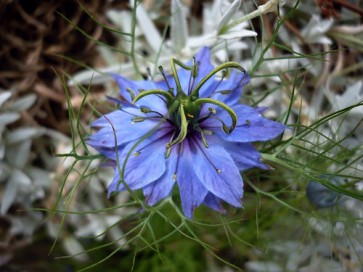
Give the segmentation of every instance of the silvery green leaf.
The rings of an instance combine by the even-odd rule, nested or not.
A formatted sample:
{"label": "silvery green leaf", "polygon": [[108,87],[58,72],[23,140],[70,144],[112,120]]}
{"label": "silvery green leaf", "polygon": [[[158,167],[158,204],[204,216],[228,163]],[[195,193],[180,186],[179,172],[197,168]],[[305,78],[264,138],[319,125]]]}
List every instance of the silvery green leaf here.
{"label": "silvery green leaf", "polygon": [[4,181],[10,176],[11,172],[11,168],[4,162],[0,160],[0,182],[3,182]]}
{"label": "silvery green leaf", "polygon": [[216,18],[220,18],[217,16],[219,16],[221,8],[221,0],[215,0],[211,6],[208,6],[208,4],[205,5],[203,11],[203,32],[206,33],[210,33],[210,32],[215,30],[216,23]]}
{"label": "silvery green leaf", "polygon": [[203,46],[210,46],[216,43],[217,41],[217,34],[215,30],[214,32],[213,32],[199,36],[193,37],[189,37],[187,41],[187,47],[192,48],[197,48]]}
{"label": "silvery green leaf", "polygon": [[0,127],[4,127],[9,124],[14,122],[20,118],[20,114],[15,112],[8,112],[0,114]]}
{"label": "silvery green leaf", "polygon": [[5,155],[10,165],[19,169],[23,169],[27,162],[28,162],[31,149],[32,140],[28,139],[21,142],[15,145],[8,145],[7,147],[7,151]]}
{"label": "silvery green leaf", "polygon": [[7,139],[6,139],[9,144],[12,144],[20,142],[30,138],[38,137],[44,133],[44,129],[42,128],[22,127],[18,129],[12,131],[7,134]]}
{"label": "silvery green leaf", "polygon": [[132,21],[132,17],[129,11],[121,11],[114,9],[110,9],[112,10],[107,11],[106,15],[111,21],[114,25],[125,32],[131,32]]}
{"label": "silvery green leaf", "polygon": [[17,183],[18,176],[16,170],[12,173],[12,175],[6,184],[5,190],[4,190],[1,202],[1,209],[0,211],[2,215],[6,214],[9,208],[11,207],[15,200],[16,199],[17,191],[18,184]]}
{"label": "silvery green leaf", "polygon": [[32,184],[32,182],[30,178],[22,171],[18,169],[13,169],[11,179],[13,179],[13,183],[14,182],[18,185],[16,186],[25,187],[30,187]]}
{"label": "silvery green leaf", "polygon": [[2,140],[0,136],[0,160],[2,160],[4,157],[6,149],[5,143],[2,141],[1,140]]}
{"label": "silvery green leaf", "polygon": [[47,234],[51,237],[55,238],[59,232],[60,230],[60,224],[54,224],[51,220],[47,220],[46,223]]}
{"label": "silvery green leaf", "polygon": [[67,84],[70,86],[75,86],[78,84],[102,84],[106,82],[108,82],[113,79],[112,78],[108,73],[122,73],[123,76],[127,77],[131,77],[134,73],[132,67],[133,69],[133,64],[131,63],[128,63],[124,64],[120,64],[108,67],[102,68],[97,71],[93,70],[84,70],[77,73],[69,80],[68,80]]}
{"label": "silvery green leaf", "polygon": [[82,253],[80,252],[85,252],[85,250],[78,240],[73,237],[73,236],[68,235],[64,237],[63,242],[64,247],[67,252],[72,256],[79,261],[84,262],[89,260],[89,258],[87,254],[86,253]]}
{"label": "silvery green leaf", "polygon": [[233,39],[237,39],[245,37],[252,37],[257,36],[257,33],[254,31],[243,29],[238,29],[234,28],[232,29],[226,33],[218,36],[220,37],[220,38],[228,40]]}
{"label": "silvery green leaf", "polygon": [[[124,32],[127,33],[131,33],[132,31],[133,19],[133,13],[127,10],[128,11],[124,10],[119,11],[119,10],[112,9],[108,11],[107,10],[106,16],[112,21],[114,25]],[[131,42],[127,42],[122,44],[123,49],[127,51],[131,51],[132,47]],[[135,38],[137,39],[141,36],[141,31],[138,25],[136,23],[135,30]],[[134,47],[138,47],[138,43],[134,45],[136,46]],[[114,58],[117,63],[117,58],[114,57]]]}
{"label": "silvery green leaf", "polygon": [[43,188],[50,188],[52,183],[52,180],[50,176],[50,172],[44,170],[40,168],[34,167],[27,167],[26,170],[26,172],[32,180],[34,184],[34,185],[39,186]]}
{"label": "silvery green leaf", "polygon": [[185,14],[182,6],[179,0],[172,0],[171,9],[171,40],[172,48],[174,52],[179,52],[185,47],[188,36],[187,23]]}
{"label": "silvery green leaf", "polygon": [[357,82],[350,84],[342,95],[335,95],[336,101],[337,102],[333,104],[337,109],[338,110],[342,109],[363,100],[363,81],[357,81]]}
{"label": "silvery green leaf", "polygon": [[321,19],[321,18],[314,14],[311,18],[309,22],[301,32],[302,37],[303,37],[305,42],[310,43],[312,43],[331,44],[331,40],[325,36],[325,34],[330,28],[333,25],[334,21],[333,19],[325,20]]}
{"label": "silvery green leaf", "polygon": [[[145,37],[149,45],[154,51],[154,52],[158,52],[162,44],[162,39],[160,34],[151,20],[148,14],[145,10],[142,4],[137,5],[136,14],[138,24],[142,30]],[[133,7],[136,0],[130,0],[130,4],[132,8]]]}
{"label": "silvery green leaf", "polygon": [[9,108],[13,111],[20,112],[20,111],[24,111],[28,109],[33,105],[36,100],[37,96],[35,94],[31,94],[22,97],[16,100]]}
{"label": "silvery green leaf", "polygon": [[113,241],[117,241],[116,243],[118,247],[120,247],[123,249],[127,249],[129,248],[129,244],[127,243],[127,239],[124,237],[126,237],[123,232],[122,232],[120,228],[113,227],[108,230],[108,236],[112,238],[110,239]]}
{"label": "silvery green leaf", "polygon": [[31,236],[35,230],[39,225],[39,223],[42,219],[42,214],[39,212],[30,212],[32,213],[27,213],[27,214],[20,217],[19,216],[10,218],[12,224],[11,225],[10,233],[13,235],[20,235]]}
{"label": "silvery green leaf", "polygon": [[254,261],[248,261],[245,265],[247,269],[247,271],[254,272],[278,272],[283,271],[282,267],[280,267],[277,263],[273,262]]}
{"label": "silvery green leaf", "polygon": [[0,107],[11,97],[12,93],[11,91],[5,91],[1,93],[0,96]]}
{"label": "silvery green leaf", "polygon": [[24,202],[28,202],[29,204],[29,206],[31,206],[33,202],[38,201],[36,200],[41,200],[45,198],[45,192],[42,188],[38,187],[32,187],[33,190],[27,195]]}
{"label": "silvery green leaf", "polygon": [[230,20],[238,11],[240,7],[241,1],[239,0],[235,0],[229,7],[225,12],[222,17],[219,23],[217,30],[219,32],[223,27],[227,25]]}
{"label": "silvery green leaf", "polygon": [[[324,258],[319,255],[316,256],[313,261],[306,266],[300,268],[299,271],[305,272],[308,271],[331,272],[334,271],[345,271],[341,262],[337,261],[333,259],[328,259]],[[326,255],[329,251],[329,250],[325,252]],[[357,270],[353,270],[355,271],[359,271],[359,269]]]}
{"label": "silvery green leaf", "polygon": [[103,224],[103,216],[96,216],[91,214],[87,214],[89,215],[86,215],[88,223],[87,224],[83,224],[78,227],[75,233],[76,236],[79,237],[92,236],[90,235],[97,236],[98,234],[102,234],[103,231],[98,232],[99,226]]}
{"label": "silvery green leaf", "polygon": [[69,138],[65,135],[55,130],[49,129],[45,129],[44,133],[47,137],[48,136],[59,143],[71,143],[71,139]]}
{"label": "silvery green leaf", "polygon": [[113,51],[106,47],[105,47],[100,46],[96,48],[99,53],[100,54],[102,59],[106,62],[107,66],[120,64],[118,58],[115,58],[115,53]]}

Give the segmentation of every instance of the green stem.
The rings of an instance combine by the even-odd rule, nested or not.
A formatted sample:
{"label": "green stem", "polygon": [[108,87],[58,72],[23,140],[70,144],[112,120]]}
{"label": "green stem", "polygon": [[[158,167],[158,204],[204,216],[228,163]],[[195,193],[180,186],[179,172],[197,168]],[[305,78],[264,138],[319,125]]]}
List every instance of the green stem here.
{"label": "green stem", "polygon": [[242,66],[235,62],[227,62],[215,68],[201,80],[193,91],[191,95],[192,96],[199,97],[199,92],[200,88],[204,85],[207,80],[208,80],[214,75],[220,71],[224,69],[230,68],[234,68],[239,70],[244,73],[246,72]]}
{"label": "green stem", "polygon": [[183,96],[184,94],[184,93],[181,86],[179,78],[177,72],[175,64],[179,62],[176,59],[172,58],[171,61],[171,67],[172,71],[175,81],[177,89],[177,94]]}
{"label": "green stem", "polygon": [[154,89],[156,90],[152,90],[144,91],[140,93],[133,99],[133,103],[135,103],[142,98],[149,95],[158,95],[156,94],[163,95],[166,99],[167,97],[168,102],[170,102],[174,100],[174,97],[168,92],[162,90]]}

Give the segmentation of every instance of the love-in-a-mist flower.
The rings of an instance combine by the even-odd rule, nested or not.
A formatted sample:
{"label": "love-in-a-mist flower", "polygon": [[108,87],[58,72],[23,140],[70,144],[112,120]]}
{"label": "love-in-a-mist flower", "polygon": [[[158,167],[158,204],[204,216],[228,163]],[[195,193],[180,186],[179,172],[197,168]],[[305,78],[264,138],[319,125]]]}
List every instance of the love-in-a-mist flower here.
{"label": "love-in-a-mist flower", "polygon": [[[166,75],[160,66],[162,81],[132,81],[118,75],[114,76],[124,100],[120,100],[118,109],[96,120],[92,125],[100,129],[90,137],[88,143],[110,159],[117,162],[114,178],[109,187],[108,194],[125,190],[124,183],[132,190],[143,189],[146,203],[151,206],[170,195],[175,184],[178,185],[183,212],[190,219],[193,215],[194,209],[202,204],[223,213],[222,200],[236,207],[242,207],[241,200],[243,193],[243,182],[240,172],[253,167],[268,168],[260,160],[260,154],[250,142],[270,140],[281,134],[286,126],[277,122],[266,119],[260,115],[262,110],[239,104],[243,86],[249,82],[249,77],[241,66],[233,62],[228,62],[215,68],[210,64],[210,50],[204,47],[190,63],[184,64],[174,59],[171,60],[172,75]],[[232,71],[227,79],[227,69]]]}

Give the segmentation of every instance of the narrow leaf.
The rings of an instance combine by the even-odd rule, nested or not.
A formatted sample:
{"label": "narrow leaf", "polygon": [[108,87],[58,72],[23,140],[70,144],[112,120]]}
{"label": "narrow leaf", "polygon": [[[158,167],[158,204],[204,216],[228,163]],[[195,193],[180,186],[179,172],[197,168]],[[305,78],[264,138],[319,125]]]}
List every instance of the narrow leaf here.
{"label": "narrow leaf", "polygon": [[241,4],[241,1],[239,0],[235,0],[226,11],[223,15],[218,26],[218,32],[225,26],[236,13],[239,9]]}
{"label": "narrow leaf", "polygon": [[188,35],[187,24],[186,17],[184,13],[183,8],[179,0],[172,0],[171,11],[171,36],[172,48],[174,52],[179,52],[185,47]]}

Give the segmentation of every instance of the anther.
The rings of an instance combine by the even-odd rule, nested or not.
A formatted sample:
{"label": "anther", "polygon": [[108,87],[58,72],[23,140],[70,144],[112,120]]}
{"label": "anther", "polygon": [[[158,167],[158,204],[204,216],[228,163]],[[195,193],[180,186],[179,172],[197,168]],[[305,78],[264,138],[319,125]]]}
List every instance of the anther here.
{"label": "anther", "polygon": [[204,134],[204,135],[208,135],[209,136],[213,135],[213,131],[204,129],[205,130],[202,130]]}
{"label": "anther", "polygon": [[153,81],[153,78],[150,67],[148,67],[146,68],[147,72],[147,73],[150,79]]}
{"label": "anther", "polygon": [[203,133],[201,132],[202,141],[203,145],[207,148],[209,148],[209,146]]}
{"label": "anther", "polygon": [[198,66],[200,65],[196,64],[195,56],[194,58],[193,56],[193,60],[192,73],[192,77],[195,78],[197,77],[198,71]]}
{"label": "anther", "polygon": [[217,169],[216,167],[216,171],[219,175],[222,171],[221,169]]}
{"label": "anther", "polygon": [[230,134],[230,128],[224,123],[222,123],[222,127],[223,131],[227,134]]}
{"label": "anther", "polygon": [[201,128],[197,122],[195,125],[194,123],[193,129],[199,132],[200,132],[203,145],[204,145],[204,147],[208,148],[209,146],[205,137],[204,132]]}
{"label": "anther", "polygon": [[132,120],[133,123],[141,122],[145,121],[145,118],[143,117],[133,117]]}
{"label": "anther", "polygon": [[164,72],[164,70],[162,66],[159,66],[158,68],[164,80],[167,85],[168,89],[170,93],[173,93],[173,88],[171,88],[171,87],[166,76]]}
{"label": "anther", "polygon": [[210,113],[215,114],[217,113],[215,108],[210,107],[209,109],[208,109]]}
{"label": "anther", "polygon": [[166,148],[165,157],[166,159],[169,158],[169,157],[171,153],[171,148]]}
{"label": "anther", "polygon": [[176,180],[177,178],[177,176],[175,172],[172,177],[173,180]]}
{"label": "anther", "polygon": [[135,157],[137,157],[142,153],[138,151],[136,152],[134,152],[133,155]]}
{"label": "anther", "polygon": [[126,90],[130,95],[132,100],[134,100],[135,96],[135,95],[134,91],[130,88],[126,88]]}
{"label": "anther", "polygon": [[145,106],[140,106],[140,111],[143,113],[150,113],[151,111],[151,109]]}
{"label": "anther", "polygon": [[215,93],[221,93],[222,95],[226,95],[231,93],[233,91],[229,90],[222,90]]}

